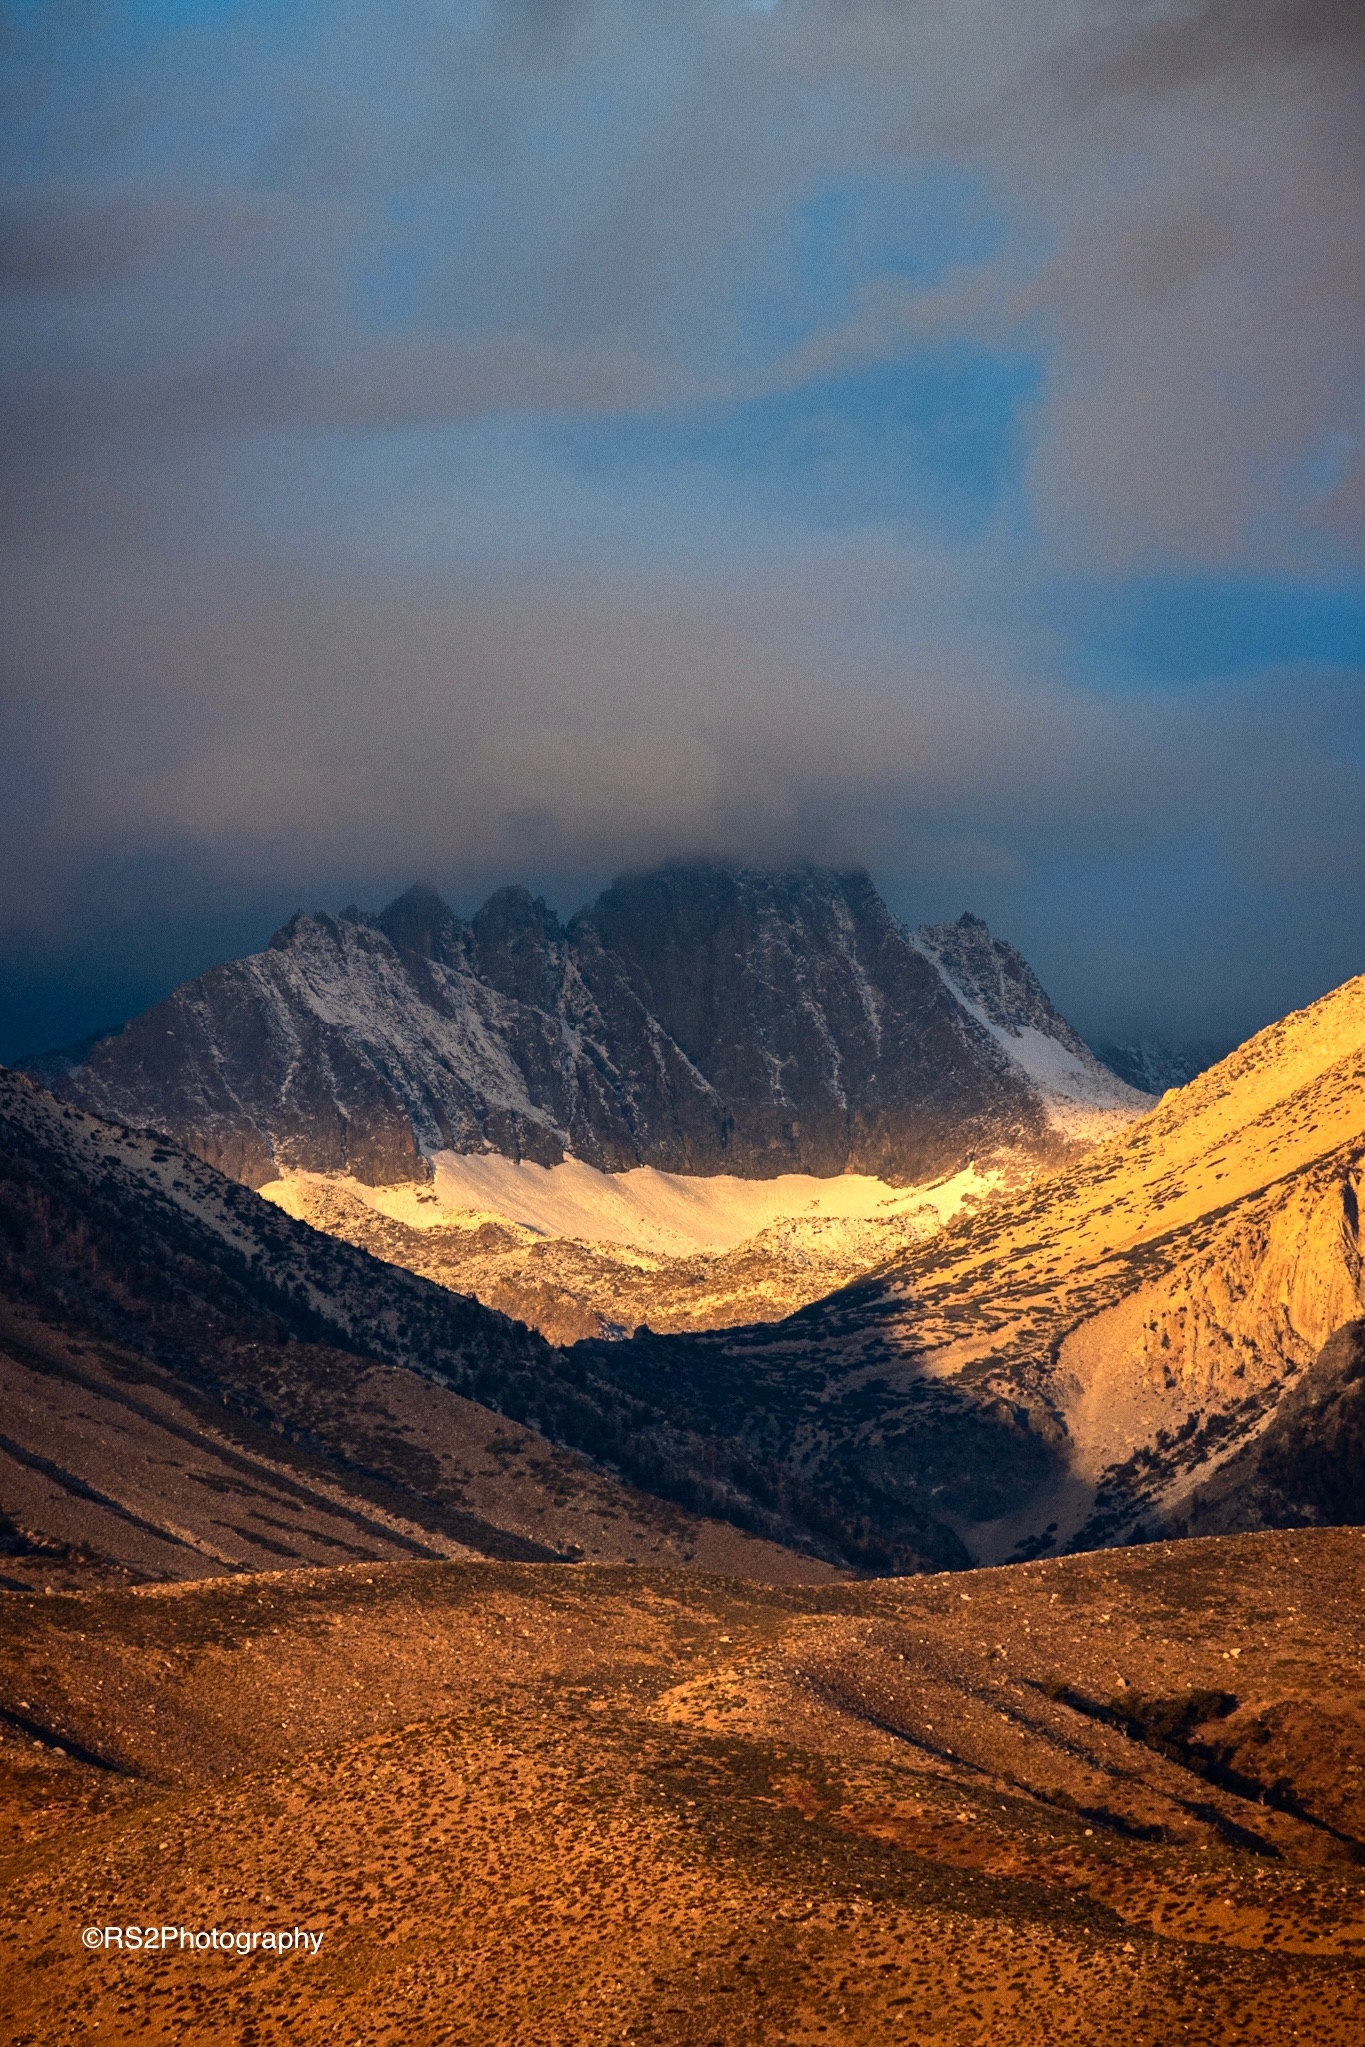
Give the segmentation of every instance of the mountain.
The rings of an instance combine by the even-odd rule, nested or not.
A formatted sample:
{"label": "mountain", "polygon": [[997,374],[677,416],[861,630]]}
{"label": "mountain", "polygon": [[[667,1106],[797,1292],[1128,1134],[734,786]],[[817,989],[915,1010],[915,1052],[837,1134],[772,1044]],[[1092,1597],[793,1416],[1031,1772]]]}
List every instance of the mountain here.
{"label": "mountain", "polygon": [[1184,1086],[1227,1054],[1229,1046],[1210,1043],[1174,1044],[1158,1039],[1145,1038],[1121,1043],[1099,1042],[1091,1048],[1098,1059],[1127,1084],[1154,1097]]}
{"label": "mountain", "polygon": [[494,1153],[554,1166],[568,1155],[611,1173],[642,1166],[685,1175],[870,1174],[897,1184],[928,1182],[995,1155],[1051,1162],[1142,1112],[1149,1103],[1100,1064],[1052,1008],[1024,961],[973,919],[911,935],[890,914],[866,875],[803,866],[781,874],[689,864],[619,880],[564,927],[544,903],[518,888],[501,889],[466,923],[426,887],[414,887],[378,915],[295,916],[259,954],[211,970],[94,1047],[38,1061],[31,1070],[70,1101],[130,1126],[160,1130],[252,1187],[300,1172],[339,1174],[373,1186],[424,1178],[435,1153]]}
{"label": "mountain", "polygon": [[845,1568],[965,1564],[961,1543],[933,1517],[910,1511],[874,1529],[871,1502],[855,1485],[843,1498],[674,1413],[667,1387],[627,1388],[581,1353],[557,1351],[527,1327],[308,1227],[172,1143],[97,1118],[0,1068],[0,1516],[0,1546],[41,1575],[87,1556],[159,1578],[361,1554],[652,1557],[784,1578]]}
{"label": "mountain", "polygon": [[[1268,1029],[1077,1163],[957,1222],[861,1283],[778,1324],[679,1338],[637,1334],[611,1366],[620,1384],[668,1383],[676,1412],[733,1435],[817,1484],[840,1492],[857,1479],[888,1523],[914,1507],[952,1527],[979,1562],[1135,1539],[1168,1528],[1239,1525],[1234,1503],[1215,1517],[1205,1489],[1222,1466],[1247,1476],[1241,1506],[1250,1522],[1331,1518],[1310,1445],[1330,1428],[1346,1451],[1356,1438],[1355,1383],[1329,1352],[1291,1405],[1282,1402],[1334,1334],[1363,1314],[1360,1196],[1365,1164],[1365,976]],[[1228,1463],[1265,1429],[1264,1463]]]}
{"label": "mountain", "polygon": [[1192,1494],[1173,1521],[1173,1533],[1206,1534],[1271,1527],[1299,1527],[1365,1523],[1365,1319],[1343,1324],[1328,1340],[1316,1359],[1278,1404],[1266,1427]]}
{"label": "mountain", "polygon": [[[0,1832],[10,1844],[0,1902],[0,2036],[20,2047],[81,2041],[457,2042],[459,2047],[776,2047],[781,2044],[1116,2047],[1356,2047],[1365,2033],[1365,1692],[1359,1655],[1365,1536],[1329,1530],[1168,1544],[973,1574],[798,1588],[664,1569],[412,1560],[45,1598],[0,1593]],[[186,1952],[180,1930],[243,1934],[246,1951]],[[154,1923],[156,1944],[131,1950],[130,1922]]]}
{"label": "mountain", "polygon": [[[830,1265],[811,1261],[809,1299],[785,1315],[782,1237],[729,1239],[693,1277],[716,1322],[759,1296],[774,1265],[769,1321],[678,1336],[639,1326],[633,1338],[554,1351],[523,1330],[472,1368],[443,1318],[478,1310],[252,1201],[250,1231],[268,1241],[286,1224],[302,1272],[319,1259],[330,1277],[309,1297],[339,1345],[429,1375],[667,1499],[837,1564],[882,1569],[1009,1559],[1196,1526],[1216,1528],[1327,1514],[1288,1482],[1295,1455],[1253,1469],[1252,1447],[1264,1432],[1267,1458],[1298,1410],[1284,1400],[1338,1329],[1362,1317],[1359,1191],[1365,1152],[1365,979],[1278,1023],[1097,1146],[1075,1145],[1065,1168],[961,1213],[931,1237],[909,1209],[880,1219],[878,1269],[829,1292]],[[777,880],[689,868],[639,884],[659,915],[631,921],[615,897],[593,926],[592,946],[654,1006],[637,1010],[699,1051],[738,1103],[744,1061],[725,1067],[715,902],[749,903],[751,935],[793,895],[807,934],[854,883],[811,870]],[[1091,1067],[1021,960],[973,918],[903,936],[896,958],[933,978],[933,1012],[1030,1102],[1035,1131],[1077,1114]],[[373,1193],[362,1225],[347,1207],[362,1182],[328,1180],[315,1213],[335,1229],[459,1286],[470,1282],[447,1241],[418,1227],[449,1175],[493,1183],[529,1175],[549,1203],[589,1179],[618,1203],[643,1180],[658,1224],[712,1186],[723,1209],[778,1179],[674,1178],[648,1165],[611,1177],[579,1158],[548,1168],[487,1151],[435,1158],[434,1180]],[[411,982],[455,926],[436,898],[416,894],[386,913],[400,943],[364,919],[334,921],[330,940],[377,964],[378,980],[328,983],[347,1020],[331,1021],[314,986],[316,1032],[355,1049],[359,1015],[375,1045],[408,1011],[366,1011],[356,989]],[[759,1005],[752,1055],[788,1041],[772,988],[789,968],[818,993],[829,950],[804,963],[772,939],[725,968]],[[577,1286],[586,1305],[602,1267],[522,1242],[516,1304],[543,1281],[554,1317]],[[612,1304],[648,1325],[652,1292],[668,1307],[674,1273],[621,1255]],[[542,953],[509,940],[504,901],[499,973],[537,1002],[517,1013],[548,1023]],[[1293,1426],[1300,1449],[1323,1430],[1354,1427],[1350,1380]],[[279,951],[222,971],[217,986],[303,972],[293,936]],[[704,965],[690,998],[668,934],[680,928]],[[592,949],[569,928],[561,987],[584,985],[575,962]],[[489,1267],[510,1253],[487,1218],[473,1229]],[[803,1228],[862,1229],[877,1218],[811,1216]],[[776,1099],[768,1086],[747,1124],[753,1143]],[[841,1001],[862,955],[843,950]],[[157,1163],[154,1140],[139,1142],[143,1180]],[[160,1013],[193,1017],[192,989]],[[215,1213],[229,1197],[213,1175]],[[318,1068],[332,1085],[340,1055]],[[840,1189],[858,1178],[804,1183]]]}
{"label": "mountain", "polygon": [[941,1182],[903,1189],[854,1173],[826,1179],[792,1175],[766,1180],[664,1175],[646,1167],[610,1176],[573,1160],[549,1170],[497,1157],[441,1154],[431,1183],[372,1188],[342,1176],[295,1174],[263,1186],[262,1195],[310,1224],[527,1322],[558,1344],[593,1336],[623,1337],[645,1322],[656,1331],[678,1332],[778,1319],[886,1263],[964,1209],[996,1198],[1007,1180],[1028,1177],[1018,1166],[969,1167]]}
{"label": "mountain", "polygon": [[1113,1086],[1115,1075],[1096,1056],[1050,1001],[1025,959],[1011,944],[993,936],[982,919],[965,912],[954,924],[919,927],[910,941],[936,965],[943,981],[963,1009],[989,1032],[1011,1063],[1026,1074],[1046,1107],[1051,1128],[1066,1136],[1088,1142],[1110,1134],[1151,1105],[1141,1089]]}

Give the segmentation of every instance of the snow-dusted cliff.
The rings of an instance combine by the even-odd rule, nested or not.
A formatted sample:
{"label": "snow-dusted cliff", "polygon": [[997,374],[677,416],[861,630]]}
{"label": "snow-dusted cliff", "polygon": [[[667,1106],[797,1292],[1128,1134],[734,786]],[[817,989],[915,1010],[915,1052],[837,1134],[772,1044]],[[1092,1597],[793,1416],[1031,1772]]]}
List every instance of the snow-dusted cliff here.
{"label": "snow-dusted cliff", "polygon": [[1128,1084],[1096,1056],[1054,1006],[1025,959],[1012,945],[993,936],[983,921],[967,912],[956,923],[919,928],[911,939],[935,963],[947,987],[965,1010],[989,1030],[1008,1059],[1025,1074],[1043,1102],[1052,1127],[1069,1139],[1093,1142],[1109,1136],[1152,1106],[1154,1097]]}
{"label": "snow-dusted cliff", "polygon": [[554,1166],[568,1154],[609,1173],[647,1165],[665,1172],[750,1177],[861,1172],[900,1184],[925,1182],[1001,1153],[1050,1160],[1151,1106],[1098,1063],[1048,1001],[1024,961],[973,919],[911,935],[893,918],[866,875],[803,866],[781,874],[689,864],[619,881],[566,926],[523,889],[500,890],[466,923],[427,888],[413,888],[380,915],[295,916],[261,953],[212,970],[73,1062],[47,1062],[37,1070],[61,1094],[122,1123],[164,1131],[252,1186],[298,1171],[348,1174],[372,1185],[423,1177],[434,1153],[494,1153]]}

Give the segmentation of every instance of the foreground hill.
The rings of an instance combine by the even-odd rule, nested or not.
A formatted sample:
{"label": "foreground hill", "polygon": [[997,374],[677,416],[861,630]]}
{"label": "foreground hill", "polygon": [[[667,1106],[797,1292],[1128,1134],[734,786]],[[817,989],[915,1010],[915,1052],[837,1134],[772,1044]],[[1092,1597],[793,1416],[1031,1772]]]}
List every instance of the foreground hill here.
{"label": "foreground hill", "polygon": [[[1307,1531],[1168,1545],[950,1577],[786,1591],[672,1571],[418,1562],[269,1575],[78,1597],[0,1597],[0,1814],[5,1952],[0,2032],[19,2047],[55,2040],[468,2043],[468,2047],[589,2047],[624,2041],[757,2047],[824,2040],[973,2047],[1282,2046],[1353,2047],[1365,2033],[1365,1698],[1358,1654],[1365,1534]],[[278,1931],[310,1932],[316,1953],[185,1952],[177,1930]],[[81,1949],[81,1927],[177,1928],[170,1953]]]}
{"label": "foreground hill", "polygon": [[253,1187],[295,1172],[342,1173],[373,1185],[425,1178],[433,1154],[493,1152],[555,1166],[567,1154],[611,1173],[643,1165],[688,1175],[871,1174],[899,1184],[932,1180],[994,1153],[1052,1161],[1150,1105],[1100,1063],[1050,1003],[1021,957],[973,918],[911,934],[893,918],[866,875],[803,867],[786,873],[683,865],[620,880],[566,926],[523,889],[502,889],[465,923],[431,889],[413,888],[379,915],[296,916],[262,953],[213,969],[116,1034],[33,1067],[44,1082],[95,1113],[166,1134]]}
{"label": "foreground hill", "polygon": [[613,1371],[624,1385],[668,1381],[676,1406],[700,1426],[723,1427],[814,1482],[845,1485],[855,1470],[889,1502],[936,1514],[984,1561],[1124,1539],[1168,1527],[1257,1525],[1258,1520],[1365,1518],[1365,1499],[1295,1506],[1284,1489],[1257,1484],[1202,1523],[1204,1487],[1262,1429],[1334,1332],[1363,1314],[1359,1195],[1365,1159],[1365,977],[1265,1031],[1074,1166],[956,1224],[866,1282],[773,1326],[678,1339],[641,1336],[618,1349]]}
{"label": "foreground hill", "polygon": [[[28,1582],[79,1582],[90,1567],[167,1578],[355,1557],[450,1556],[653,1558],[777,1576],[825,1576],[858,1539],[853,1523],[738,1448],[674,1430],[656,1406],[628,1400],[521,1325],[313,1231],[172,1144],[91,1117],[0,1068],[0,1551],[0,1575]],[[951,1537],[929,1553],[952,1561]],[[756,1535],[796,1544],[802,1558]]]}

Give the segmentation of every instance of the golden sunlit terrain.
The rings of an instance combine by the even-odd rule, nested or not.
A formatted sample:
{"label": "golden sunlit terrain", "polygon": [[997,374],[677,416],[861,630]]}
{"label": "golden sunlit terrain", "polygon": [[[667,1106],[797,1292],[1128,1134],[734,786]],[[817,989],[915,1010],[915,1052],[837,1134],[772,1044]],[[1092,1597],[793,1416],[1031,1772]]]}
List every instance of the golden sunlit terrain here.
{"label": "golden sunlit terrain", "polygon": [[374,1254],[531,1324],[555,1343],[630,1333],[642,1323],[657,1331],[677,1332],[780,1319],[933,1236],[945,1221],[1029,1180],[1035,1164],[1021,1156],[997,1159],[988,1172],[971,1167],[929,1186],[899,1188],[867,1175],[784,1175],[768,1181],[662,1174],[647,1168],[610,1175],[573,1160],[551,1169],[490,1155],[465,1158],[443,1153],[437,1160],[433,1183],[376,1188],[339,1176],[295,1173],[259,1190],[286,1212]]}
{"label": "golden sunlit terrain", "polygon": [[[703,1345],[712,1384],[800,1372],[813,1404],[800,1445],[807,1471],[848,1451],[834,1436],[833,1403],[865,1394],[870,1407],[859,1438],[870,1459],[897,1456],[897,1482],[958,1531],[976,1560],[989,1563],[1154,1533],[1200,1531],[1204,1485],[1256,1434],[1334,1334],[1365,1309],[1359,1221],[1365,1150],[1365,977],[1357,979],[1261,1033],[1075,1165],[955,1221],[854,1288],[777,1327],[639,1344],[637,1376],[687,1373]],[[944,1468],[962,1415],[999,1424],[1000,1446]],[[1034,1464],[992,1491],[979,1483],[1024,1443],[1034,1447]],[[946,1447],[935,1466],[930,1427]]]}
{"label": "golden sunlit terrain", "polygon": [[[1135,1499],[1171,1515],[1293,1375],[1311,1362],[1333,1331],[1362,1312],[1359,1192],[1365,1149],[1365,979],[1357,979],[1260,1034],[1077,1166],[937,1239],[932,1264],[921,1255],[908,1261],[901,1324],[924,1369],[937,1378],[985,1366],[993,1373],[1024,1364],[1064,1424],[1069,1442],[1069,1483],[1055,1510],[1064,1536],[1115,1494],[1119,1521]],[[995,1541],[1016,1532],[1007,1520]]]}
{"label": "golden sunlit terrain", "polygon": [[[1358,1657],[1365,1532],[1297,1531],[1153,1547],[942,1577],[783,1590],[670,1570],[475,1563],[372,1564],[48,1598],[5,1595],[2,1672],[5,1973],[0,2031],[18,2047],[83,2040],[580,2047],[630,2040],[732,2047],[845,2041],[947,2047],[1307,2041],[1349,2047],[1365,2034],[1365,1687]],[[245,1930],[300,1926],[322,1936],[317,1954],[85,1953],[81,1928],[130,1923]]]}

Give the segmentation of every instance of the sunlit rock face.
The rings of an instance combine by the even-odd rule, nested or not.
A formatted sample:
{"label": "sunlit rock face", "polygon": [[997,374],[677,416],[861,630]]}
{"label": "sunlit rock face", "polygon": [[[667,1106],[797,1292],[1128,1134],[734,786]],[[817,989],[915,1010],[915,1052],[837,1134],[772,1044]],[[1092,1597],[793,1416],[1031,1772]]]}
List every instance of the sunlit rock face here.
{"label": "sunlit rock face", "polygon": [[426,1177],[434,1153],[496,1153],[553,1166],[568,1154],[608,1173],[644,1166],[687,1175],[871,1174],[897,1185],[927,1182],[994,1154],[1054,1162],[1151,1106],[1095,1060],[1047,1000],[1024,961],[974,920],[913,936],[892,917],[867,876],[804,866],[781,874],[689,864],[619,881],[566,926],[522,888],[499,891],[467,922],[424,886],[412,889],[379,915],[295,916],[260,954],[213,969],[75,1061],[45,1065],[41,1076],[69,1099],[129,1124],[166,1131],[233,1176],[257,1187],[290,1172],[341,1173],[373,1186]]}

